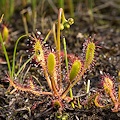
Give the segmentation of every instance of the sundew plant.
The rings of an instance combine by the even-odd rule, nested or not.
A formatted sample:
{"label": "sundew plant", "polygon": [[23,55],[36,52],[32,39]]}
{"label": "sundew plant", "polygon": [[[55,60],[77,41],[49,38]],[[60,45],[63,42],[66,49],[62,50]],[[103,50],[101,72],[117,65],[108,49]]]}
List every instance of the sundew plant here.
{"label": "sundew plant", "polygon": [[[15,88],[9,93],[12,93],[16,91],[22,91],[27,92],[36,96],[50,96],[51,98],[51,104],[52,108],[57,108],[57,110],[61,114],[64,109],[66,104],[73,101],[72,89],[83,77],[86,72],[86,71],[91,70],[94,64],[96,48],[97,48],[96,44],[94,41],[94,37],[89,37],[83,44],[83,53],[81,54],[84,54],[82,58],[74,55],[75,54],[67,54],[67,51],[65,38],[63,38],[64,44],[64,50],[61,50],[61,33],[65,28],[69,29],[70,27],[74,22],[73,18],[66,19],[62,8],[60,8],[59,11],[58,16],[58,20],[54,23],[52,28],[44,39],[42,37],[39,31],[38,31],[34,34],[29,35],[30,43],[32,43],[32,54],[30,58],[26,61],[17,73],[15,73],[15,58],[17,45],[19,41],[21,38],[27,36],[21,36],[18,40],[16,46],[15,44],[15,48],[13,56],[13,62],[12,71],[11,69],[8,56],[4,45],[3,42],[2,36],[0,34],[0,41],[4,50],[4,51],[9,68],[10,73],[9,71],[8,79],[11,87]],[[47,90],[49,91],[45,91],[41,89],[39,89],[35,83],[34,85],[34,80],[32,76],[30,76],[26,85],[19,83],[17,79],[20,79],[16,76],[20,75],[21,72],[25,65],[30,63],[29,62],[33,59],[38,66],[39,67],[35,68],[41,71],[44,77],[47,82],[48,87]],[[120,105],[118,103],[120,100],[114,100],[114,96],[112,95],[111,94],[112,88],[106,88],[110,86],[104,84],[105,93],[106,91],[109,96],[110,96],[112,100],[115,105],[115,111],[117,111],[118,110]],[[50,35],[53,35],[54,38],[55,48],[53,48],[46,43],[46,42],[49,38]],[[95,99],[95,105],[99,107],[100,107],[99,103],[98,102],[98,92]],[[105,82],[109,80],[105,77]],[[68,95],[69,91],[71,94],[71,96]],[[74,102],[72,105],[73,109],[74,107]],[[38,79],[40,82],[39,78]]]}

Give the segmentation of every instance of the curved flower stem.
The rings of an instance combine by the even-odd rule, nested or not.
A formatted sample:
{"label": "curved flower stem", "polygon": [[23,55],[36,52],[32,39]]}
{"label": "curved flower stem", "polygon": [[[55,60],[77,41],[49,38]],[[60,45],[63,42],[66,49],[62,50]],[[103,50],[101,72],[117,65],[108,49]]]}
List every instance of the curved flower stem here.
{"label": "curved flower stem", "polygon": [[61,69],[61,64],[60,51],[61,50],[60,43],[60,32],[61,22],[61,18],[63,11],[63,9],[61,7],[59,10],[58,17],[57,30],[57,47],[56,45],[57,50],[58,60],[59,64],[58,62],[59,68],[59,70],[58,68],[60,76],[59,81],[59,86],[61,87],[59,87],[61,90],[62,82]]}
{"label": "curved flower stem", "polygon": [[64,12],[62,8],[60,8],[58,13],[58,17],[57,30],[57,38],[56,36],[57,40],[56,39],[57,43],[56,45],[58,46],[56,46],[58,58],[58,61],[59,71],[58,71],[60,75],[59,82],[59,87],[60,85],[59,89],[61,89],[62,85],[62,81],[61,70],[61,58],[60,54],[61,50],[61,48],[60,44],[61,46],[60,41],[60,36],[61,22],[63,22],[63,24],[66,20],[64,14]]}
{"label": "curved flower stem", "polygon": [[57,49],[57,41],[56,34],[56,30],[55,32],[56,28],[55,24],[54,22],[52,30],[54,39],[55,45]]}

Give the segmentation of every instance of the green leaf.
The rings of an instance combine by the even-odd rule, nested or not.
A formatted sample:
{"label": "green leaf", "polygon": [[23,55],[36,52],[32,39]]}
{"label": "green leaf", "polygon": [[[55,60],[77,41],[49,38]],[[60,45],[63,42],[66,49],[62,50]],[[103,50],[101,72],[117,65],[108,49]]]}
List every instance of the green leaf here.
{"label": "green leaf", "polygon": [[47,59],[47,65],[48,71],[51,76],[53,75],[55,69],[56,63],[55,55],[52,53],[50,53]]}
{"label": "green leaf", "polygon": [[88,44],[86,50],[85,63],[85,69],[88,69],[93,62],[94,58],[95,48],[95,43],[91,42],[89,43]]}
{"label": "green leaf", "polygon": [[70,78],[70,81],[72,81],[78,74],[81,69],[82,65],[81,61],[77,60],[75,61],[74,62],[71,69],[70,73],[70,77],[69,75]]}

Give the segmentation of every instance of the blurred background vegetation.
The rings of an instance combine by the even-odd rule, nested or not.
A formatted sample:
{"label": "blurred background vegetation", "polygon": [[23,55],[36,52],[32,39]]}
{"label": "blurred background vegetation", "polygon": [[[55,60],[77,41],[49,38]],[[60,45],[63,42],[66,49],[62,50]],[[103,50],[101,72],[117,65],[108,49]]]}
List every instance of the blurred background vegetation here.
{"label": "blurred background vegetation", "polygon": [[26,34],[27,33],[33,31],[40,26],[42,31],[46,25],[46,21],[48,21],[44,18],[48,17],[49,21],[51,20],[52,21],[56,19],[55,17],[58,12],[58,10],[61,6],[63,8],[65,12],[69,17],[73,17],[75,19],[83,18],[84,20],[91,24],[95,22],[99,24],[100,25],[104,25],[106,24],[106,20],[109,21],[113,20],[113,22],[119,24],[120,16],[120,1],[118,0],[74,0],[0,0],[0,15],[1,17],[3,13],[4,15],[4,23],[8,25],[13,24],[19,28],[22,26],[24,26],[24,30]]}

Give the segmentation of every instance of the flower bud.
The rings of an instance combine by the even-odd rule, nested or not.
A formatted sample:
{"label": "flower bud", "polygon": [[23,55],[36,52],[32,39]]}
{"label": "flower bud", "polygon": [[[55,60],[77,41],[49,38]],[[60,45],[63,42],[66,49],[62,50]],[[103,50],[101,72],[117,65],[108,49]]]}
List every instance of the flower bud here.
{"label": "flower bud", "polygon": [[73,18],[69,18],[68,21],[69,25],[72,25],[74,23],[74,19]]}
{"label": "flower bud", "polygon": [[7,27],[5,26],[3,26],[2,37],[3,35],[3,40],[5,43],[8,39],[9,35],[9,31]]}
{"label": "flower bud", "polygon": [[64,29],[64,25],[62,23],[60,26],[60,30],[63,30]]}
{"label": "flower bud", "polygon": [[65,22],[64,25],[64,27],[69,29],[70,27],[69,23],[67,22]]}

